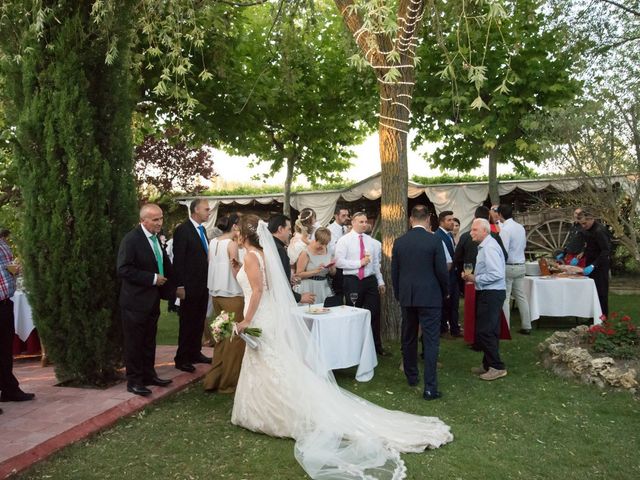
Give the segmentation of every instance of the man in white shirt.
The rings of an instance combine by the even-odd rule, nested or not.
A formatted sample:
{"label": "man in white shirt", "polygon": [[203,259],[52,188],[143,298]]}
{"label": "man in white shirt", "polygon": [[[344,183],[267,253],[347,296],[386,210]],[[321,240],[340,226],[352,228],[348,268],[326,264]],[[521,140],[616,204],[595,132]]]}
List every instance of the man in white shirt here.
{"label": "man in white shirt", "polygon": [[508,254],[506,268],[506,297],[503,309],[508,325],[510,325],[510,300],[511,294],[515,298],[521,318],[521,326],[520,333],[526,335],[530,334],[531,328],[531,323],[529,305],[524,292],[525,262],[526,234],[524,227],[513,220],[512,215],[513,210],[511,205],[503,204],[498,207],[498,212],[501,223],[500,233],[500,237]]}
{"label": "man in white shirt", "polygon": [[371,312],[371,324],[376,351],[380,355],[386,355],[382,347],[380,331],[380,295],[385,293],[385,286],[380,269],[380,258],[381,254],[379,245],[369,236],[365,234],[367,227],[367,215],[363,212],[357,212],[352,217],[352,231],[341,237],[336,246],[335,255],[337,268],[343,269],[344,282],[343,282],[345,298],[351,303],[351,294],[357,295],[355,306],[367,309]]}
{"label": "man in white shirt", "polygon": [[[347,223],[349,220],[349,211],[347,208],[336,205],[334,212],[334,221],[326,227],[331,231],[331,240],[328,245],[328,250],[331,255],[335,257],[335,250],[338,240],[344,236],[347,232]],[[331,279],[331,285],[335,295],[343,299],[344,292],[343,283],[343,274],[342,269],[336,267],[336,274]]]}
{"label": "man in white shirt", "polygon": [[334,254],[337,241],[347,233],[347,223],[349,220],[349,211],[346,207],[336,206],[334,213],[334,221],[327,226],[331,233],[331,240],[328,245],[329,254]]}

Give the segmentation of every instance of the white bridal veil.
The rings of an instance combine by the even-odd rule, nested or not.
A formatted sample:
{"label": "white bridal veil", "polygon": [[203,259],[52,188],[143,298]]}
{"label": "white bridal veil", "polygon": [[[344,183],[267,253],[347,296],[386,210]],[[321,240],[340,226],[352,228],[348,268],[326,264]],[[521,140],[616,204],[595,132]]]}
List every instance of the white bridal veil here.
{"label": "white bridal veil", "polygon": [[303,319],[296,311],[296,304],[286,277],[272,236],[264,222],[260,222],[257,230],[264,253],[266,277],[272,312],[276,316],[277,332],[274,340],[277,351],[288,367],[281,390],[284,395],[294,395],[298,407],[296,417],[291,422],[295,446],[295,457],[310,477],[316,479],[354,480],[359,479],[398,480],[406,477],[406,469],[400,452],[420,452],[427,448],[436,448],[454,439],[449,427],[437,418],[420,416],[384,409],[338,387],[332,372],[323,365],[310,338],[310,333]]}

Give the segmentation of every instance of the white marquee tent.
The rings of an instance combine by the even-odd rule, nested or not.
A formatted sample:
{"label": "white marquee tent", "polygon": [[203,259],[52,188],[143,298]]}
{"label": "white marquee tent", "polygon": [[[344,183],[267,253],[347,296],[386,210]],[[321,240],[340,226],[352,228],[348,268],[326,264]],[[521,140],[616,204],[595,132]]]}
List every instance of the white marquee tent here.
{"label": "white marquee tent", "polygon": [[[450,209],[461,222],[461,230],[469,229],[475,208],[485,202],[489,194],[488,182],[449,183],[445,184],[421,185],[409,180],[408,191],[408,198],[415,198],[424,193],[434,205],[437,213]],[[381,196],[381,174],[378,173],[342,190],[300,192],[291,194],[291,207],[299,211],[305,208],[312,208],[316,213],[318,221],[323,225],[329,224],[333,216],[334,208],[338,202],[344,203],[353,202],[361,199],[378,200]],[[537,192],[550,187],[562,192],[572,191],[584,184],[582,180],[575,178],[553,178],[549,179],[515,180],[500,181],[499,186],[500,197],[506,195],[517,189],[527,192]],[[206,226],[207,230],[211,232],[216,222],[218,207],[222,204],[231,204],[248,205],[254,202],[266,205],[276,202],[283,203],[283,193],[276,194],[231,196],[206,196],[182,197],[177,200],[187,207],[195,198],[206,198],[211,206],[212,214]],[[627,177],[621,176],[614,181],[620,182],[624,188],[628,181]]]}

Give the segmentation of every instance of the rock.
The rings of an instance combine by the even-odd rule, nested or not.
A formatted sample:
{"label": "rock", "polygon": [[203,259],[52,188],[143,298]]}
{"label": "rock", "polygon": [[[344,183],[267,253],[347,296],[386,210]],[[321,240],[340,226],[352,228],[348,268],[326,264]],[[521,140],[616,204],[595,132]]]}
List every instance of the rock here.
{"label": "rock", "polygon": [[585,325],[580,325],[571,330],[574,332],[579,336],[583,336],[587,334],[589,330],[590,327],[589,327]]}
{"label": "rock", "polygon": [[573,371],[578,374],[590,370],[592,357],[586,349],[579,347],[573,347],[561,354],[562,361],[566,362]]}
{"label": "rock", "polygon": [[636,371],[633,369],[629,369],[624,373],[620,376],[619,381],[620,383],[620,387],[634,391],[637,386],[638,386],[637,375]]}
{"label": "rock", "polygon": [[554,343],[547,346],[548,350],[554,355],[561,355],[565,349],[565,345],[562,343]]}
{"label": "rock", "polygon": [[605,369],[611,366],[615,365],[615,360],[610,357],[603,357],[601,358],[597,358],[592,360],[591,362],[591,366],[594,371],[597,372],[601,370]]}

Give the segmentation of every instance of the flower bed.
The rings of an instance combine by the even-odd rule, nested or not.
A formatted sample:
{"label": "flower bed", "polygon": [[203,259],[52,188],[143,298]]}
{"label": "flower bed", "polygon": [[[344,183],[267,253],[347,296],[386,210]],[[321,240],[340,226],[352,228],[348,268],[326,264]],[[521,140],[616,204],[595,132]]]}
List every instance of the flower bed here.
{"label": "flower bed", "polygon": [[613,313],[609,319],[603,318],[603,324],[590,327],[579,326],[567,332],[556,332],[537,346],[541,352],[544,366],[564,378],[576,378],[584,383],[597,385],[602,388],[609,387],[639,393],[640,351],[640,338],[637,327],[630,317]]}

